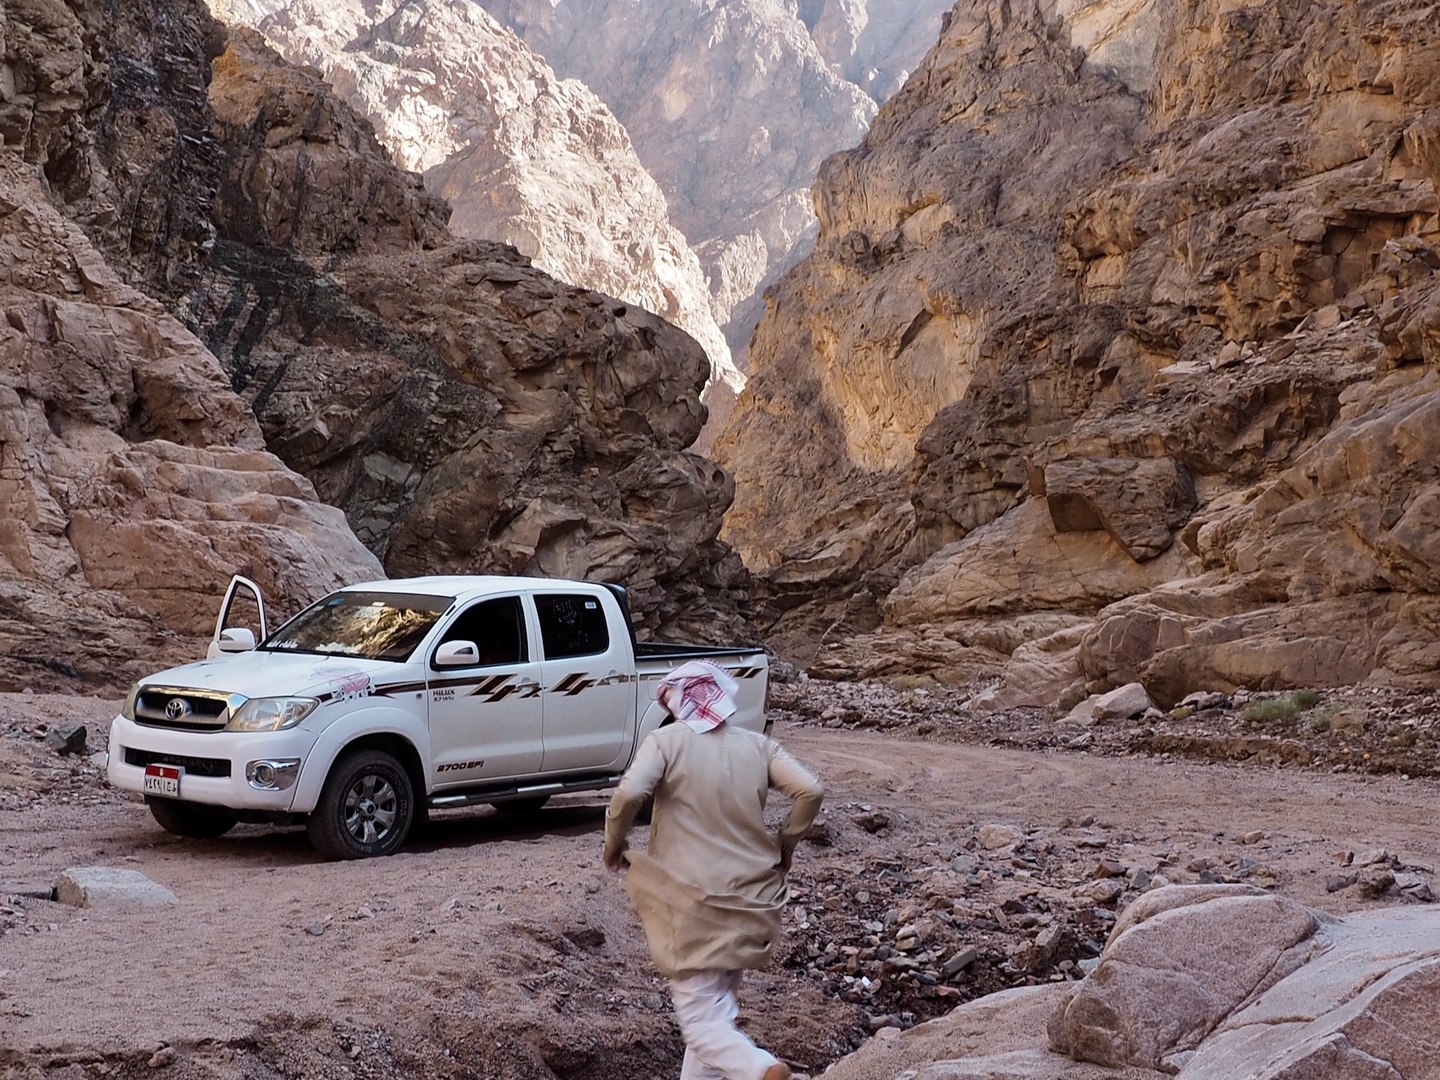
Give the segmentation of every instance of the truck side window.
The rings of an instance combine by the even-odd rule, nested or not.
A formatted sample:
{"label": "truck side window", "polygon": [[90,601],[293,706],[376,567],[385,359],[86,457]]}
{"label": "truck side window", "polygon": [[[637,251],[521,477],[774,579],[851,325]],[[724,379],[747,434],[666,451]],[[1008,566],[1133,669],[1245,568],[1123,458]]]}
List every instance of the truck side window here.
{"label": "truck side window", "polygon": [[444,634],[441,643],[457,640],[467,640],[477,643],[479,657],[477,666],[483,666],[520,663],[526,660],[525,632],[520,597],[506,597],[475,604],[460,614]]}
{"label": "truck side window", "polygon": [[546,660],[605,653],[609,647],[608,626],[600,599],[592,595],[567,595],[539,594],[534,597],[539,618]]}

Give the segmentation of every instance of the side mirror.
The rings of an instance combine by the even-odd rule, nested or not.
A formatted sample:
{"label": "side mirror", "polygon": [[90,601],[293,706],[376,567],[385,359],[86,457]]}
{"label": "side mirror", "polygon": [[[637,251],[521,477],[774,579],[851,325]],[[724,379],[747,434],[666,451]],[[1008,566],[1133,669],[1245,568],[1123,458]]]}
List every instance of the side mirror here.
{"label": "side mirror", "polygon": [[256,646],[255,634],[249,628],[227,628],[220,633],[217,643],[220,653],[239,653],[253,650]]}
{"label": "side mirror", "polygon": [[455,640],[441,644],[436,651],[433,663],[435,667],[456,667],[473,666],[479,663],[478,647],[474,641]]}

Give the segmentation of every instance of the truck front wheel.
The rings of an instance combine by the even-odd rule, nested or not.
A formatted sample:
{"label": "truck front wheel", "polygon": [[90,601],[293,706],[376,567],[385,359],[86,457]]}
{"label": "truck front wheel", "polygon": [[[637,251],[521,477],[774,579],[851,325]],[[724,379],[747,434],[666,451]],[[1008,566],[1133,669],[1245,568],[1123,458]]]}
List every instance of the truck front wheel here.
{"label": "truck front wheel", "polygon": [[147,796],[146,802],[156,822],[168,832],[185,837],[208,839],[218,837],[234,827],[238,820],[237,815],[221,808],[186,802],[161,797]]}
{"label": "truck front wheel", "polygon": [[404,842],[415,816],[413,791],[408,775],[396,759],[380,750],[359,750],[342,756],[333,766],[323,788],[317,805],[307,820],[307,831],[312,845],[321,854],[336,861],[390,855]]}

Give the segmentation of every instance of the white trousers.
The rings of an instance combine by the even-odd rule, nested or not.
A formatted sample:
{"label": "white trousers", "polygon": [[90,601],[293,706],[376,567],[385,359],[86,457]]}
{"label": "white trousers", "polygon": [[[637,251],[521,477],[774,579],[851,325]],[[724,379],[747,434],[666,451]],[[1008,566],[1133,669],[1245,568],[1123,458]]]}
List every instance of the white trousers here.
{"label": "white trousers", "polygon": [[737,995],[744,972],[715,970],[671,981],[672,998],[677,1022],[687,1045],[680,1080],[762,1080],[764,1073],[779,1060],[758,1047],[734,1025],[739,1011]]}

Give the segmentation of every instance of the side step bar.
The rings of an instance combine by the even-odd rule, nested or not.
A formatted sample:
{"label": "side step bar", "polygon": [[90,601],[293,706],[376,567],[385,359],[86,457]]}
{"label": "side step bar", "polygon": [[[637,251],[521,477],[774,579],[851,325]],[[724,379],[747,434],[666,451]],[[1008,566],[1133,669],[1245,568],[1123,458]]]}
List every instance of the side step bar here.
{"label": "side step bar", "polygon": [[428,798],[427,806],[437,809],[452,808],[478,804],[588,791],[617,786],[622,774],[607,774],[602,776],[592,776],[535,784],[511,785],[438,794]]}

